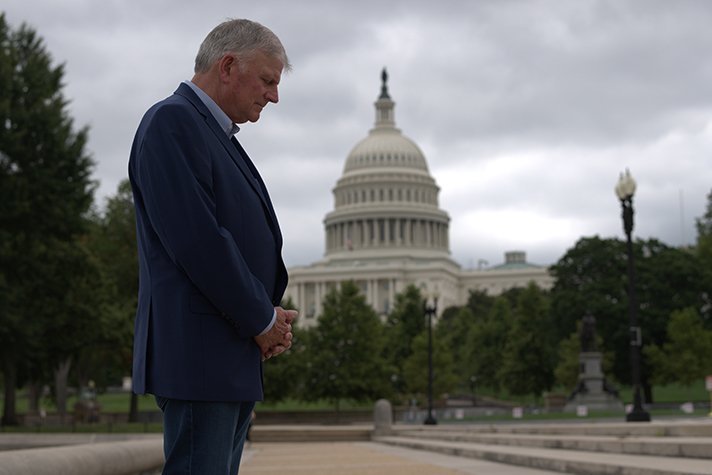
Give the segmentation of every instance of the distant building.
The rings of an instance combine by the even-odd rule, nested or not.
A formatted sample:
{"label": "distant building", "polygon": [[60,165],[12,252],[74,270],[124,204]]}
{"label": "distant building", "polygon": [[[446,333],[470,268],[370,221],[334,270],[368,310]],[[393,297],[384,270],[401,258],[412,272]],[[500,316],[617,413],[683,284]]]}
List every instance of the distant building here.
{"label": "distant building", "polygon": [[470,290],[482,290],[493,296],[513,287],[523,287],[533,280],[542,288],[548,289],[554,284],[547,267],[527,263],[523,251],[506,252],[506,263],[494,267],[465,270],[449,256],[449,216],[438,204],[439,187],[429,173],[425,158],[418,146],[395,127],[394,106],[387,89],[387,76],[384,69],[380,98],[375,102],[376,116],[375,126],[366,137],[354,146],[347,158],[342,176],[334,188],[334,209],[325,216],[326,251],[324,259],[307,266],[289,268],[290,281],[284,298],[291,297],[300,312],[299,325],[310,326],[321,313],[323,299],[330,290],[345,281],[354,280],[377,312],[387,315],[393,304],[395,296],[412,283],[429,292],[439,292],[438,315],[449,306],[466,304]]}

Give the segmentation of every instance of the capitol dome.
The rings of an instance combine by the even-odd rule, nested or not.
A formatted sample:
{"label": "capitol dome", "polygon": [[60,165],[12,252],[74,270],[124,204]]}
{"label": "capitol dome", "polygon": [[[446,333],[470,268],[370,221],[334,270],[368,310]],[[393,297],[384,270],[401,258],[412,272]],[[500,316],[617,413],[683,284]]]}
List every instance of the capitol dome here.
{"label": "capitol dome", "polygon": [[324,221],[326,232],[326,259],[376,258],[386,254],[390,256],[397,254],[423,258],[438,258],[449,255],[448,229],[449,219],[447,213],[438,208],[439,188],[429,173],[425,156],[415,143],[403,135],[395,125],[394,112],[395,103],[390,98],[387,85],[387,74],[384,68],[381,76],[382,80],[381,95],[375,103],[376,115],[375,125],[366,137],[357,143],[348,154],[342,175],[333,190],[334,200],[334,210],[327,215]]}
{"label": "capitol dome", "polygon": [[394,112],[394,102],[390,99],[387,88],[387,74],[385,68],[381,74],[382,80],[381,95],[375,104],[377,113],[375,127],[369,131],[369,135],[353,147],[346,161],[344,174],[354,171],[367,168],[402,167],[421,169],[427,173],[427,166],[424,155],[413,141],[402,135],[401,131],[395,127]]}
{"label": "capitol dome", "polygon": [[334,207],[324,218],[326,252],[323,259],[306,266],[289,268],[289,282],[284,299],[290,298],[300,313],[298,325],[309,326],[317,324],[317,317],[323,314],[325,297],[344,282],[353,281],[360,289],[368,304],[385,318],[397,300],[397,295],[413,285],[432,295],[439,295],[436,318],[448,307],[466,305],[471,291],[486,292],[493,296],[513,287],[523,287],[534,279],[544,288],[551,288],[553,280],[545,267],[526,265],[523,252],[507,254],[507,265],[486,269],[481,268],[465,270],[451,258],[449,247],[449,215],[438,206],[439,187],[429,173],[426,158],[415,142],[405,136],[395,127],[394,104],[388,92],[386,70],[382,71],[381,93],[375,103],[376,115],[375,126],[351,150],[346,158],[342,174],[333,189]]}

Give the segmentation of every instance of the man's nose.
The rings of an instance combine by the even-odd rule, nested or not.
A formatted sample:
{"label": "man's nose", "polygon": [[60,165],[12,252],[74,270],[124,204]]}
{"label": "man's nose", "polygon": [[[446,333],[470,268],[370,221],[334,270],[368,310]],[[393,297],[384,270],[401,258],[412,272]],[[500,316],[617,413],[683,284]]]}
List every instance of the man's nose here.
{"label": "man's nose", "polygon": [[268,90],[265,96],[267,100],[274,103],[278,103],[279,99],[277,86],[272,89]]}

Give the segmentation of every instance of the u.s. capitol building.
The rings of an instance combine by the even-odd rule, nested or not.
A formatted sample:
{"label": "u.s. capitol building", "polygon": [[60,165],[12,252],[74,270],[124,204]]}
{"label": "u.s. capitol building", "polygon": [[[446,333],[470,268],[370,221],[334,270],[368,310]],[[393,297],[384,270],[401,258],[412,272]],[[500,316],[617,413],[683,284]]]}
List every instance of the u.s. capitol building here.
{"label": "u.s. capitol building", "polygon": [[439,207],[438,197],[440,189],[429,173],[426,160],[419,147],[395,127],[394,106],[387,89],[387,76],[384,69],[380,98],[375,102],[376,116],[375,126],[368,135],[353,147],[346,160],[343,173],[333,190],[335,208],[325,216],[326,251],[324,259],[307,266],[289,268],[289,284],[284,298],[290,297],[300,313],[300,325],[313,325],[321,313],[323,299],[330,290],[345,281],[354,280],[361,289],[367,300],[380,314],[388,314],[396,296],[412,283],[426,292],[438,294],[438,315],[449,306],[466,304],[470,290],[486,290],[488,294],[495,295],[514,287],[523,287],[533,280],[542,288],[547,289],[554,284],[547,267],[528,264],[522,251],[506,252],[504,264],[492,267],[465,270],[449,256],[449,215]]}

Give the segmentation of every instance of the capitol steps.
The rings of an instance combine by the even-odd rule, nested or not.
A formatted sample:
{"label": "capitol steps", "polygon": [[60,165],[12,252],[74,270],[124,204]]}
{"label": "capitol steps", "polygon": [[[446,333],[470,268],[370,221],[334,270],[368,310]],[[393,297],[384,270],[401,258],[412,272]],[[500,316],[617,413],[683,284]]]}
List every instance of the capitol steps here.
{"label": "capitol steps", "polygon": [[601,424],[535,424],[488,426],[436,426],[412,428],[401,427],[391,435],[376,437],[374,441],[391,445],[464,457],[468,457],[571,474],[660,475],[712,475],[712,421],[704,420],[696,423],[623,423]]}

